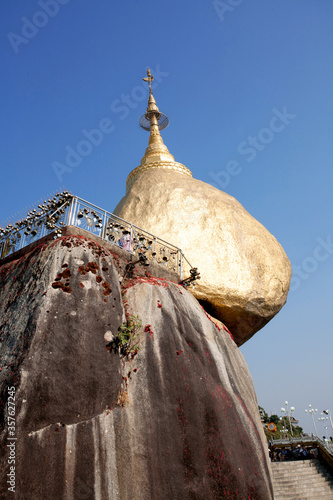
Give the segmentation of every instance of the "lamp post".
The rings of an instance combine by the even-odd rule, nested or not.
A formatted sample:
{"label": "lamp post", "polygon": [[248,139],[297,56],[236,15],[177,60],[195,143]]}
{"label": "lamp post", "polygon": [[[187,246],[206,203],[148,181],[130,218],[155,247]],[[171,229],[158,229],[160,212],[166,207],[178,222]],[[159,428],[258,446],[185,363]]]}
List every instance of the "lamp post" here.
{"label": "lamp post", "polygon": [[314,416],[318,411],[318,409],[313,409],[311,404],[309,404],[309,410],[307,409],[305,409],[305,413],[310,414],[311,414],[315,431],[315,435],[318,436],[317,428],[316,428]]}
{"label": "lamp post", "polygon": [[292,405],[289,409],[288,401],[285,401],[285,404],[286,408],[282,407],[281,408],[281,412],[283,413],[287,413],[288,416],[290,431],[292,437],[293,435],[292,427],[291,423],[290,418],[290,413],[292,413],[296,410],[295,409]]}
{"label": "lamp post", "polygon": [[288,429],[284,427],[282,427],[280,433],[283,434],[284,434],[284,439],[287,439],[288,437]]}
{"label": "lamp post", "polygon": [[325,425],[325,421],[327,424],[328,418],[329,417],[325,417],[324,418],[323,413],[321,413],[321,417],[318,418],[318,421],[324,422],[323,423],[325,431],[324,429],[325,436],[327,433],[328,429],[328,425]]}
{"label": "lamp post", "polygon": [[323,410],[323,413],[326,415],[328,415],[330,422],[332,430],[333,433],[332,413],[330,409],[325,409],[327,410]]}

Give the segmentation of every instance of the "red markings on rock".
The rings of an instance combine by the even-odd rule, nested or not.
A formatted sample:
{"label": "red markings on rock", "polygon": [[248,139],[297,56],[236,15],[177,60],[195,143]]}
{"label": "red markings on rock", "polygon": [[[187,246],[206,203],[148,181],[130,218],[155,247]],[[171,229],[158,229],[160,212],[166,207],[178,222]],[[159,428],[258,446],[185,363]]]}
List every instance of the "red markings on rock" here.
{"label": "red markings on rock", "polygon": [[63,283],[64,282],[59,281],[58,282],[54,282],[52,283],[52,287],[55,289],[60,289],[65,292],[67,293],[71,293],[72,291],[72,290],[68,285]]}
{"label": "red markings on rock", "polygon": [[62,238],[61,237],[62,241],[61,245],[64,246],[68,247],[69,249],[71,246],[71,241],[68,241],[67,238]]}
{"label": "red markings on rock", "polygon": [[78,271],[83,275],[84,275],[89,272],[92,272],[93,274],[97,274],[97,270],[99,270],[99,267],[97,263],[95,262],[88,262],[88,264],[86,266],[82,265],[78,267]]}
{"label": "red markings on rock", "polygon": [[96,276],[96,280],[99,284],[103,279],[101,275],[97,275],[99,276]]}
{"label": "red markings on rock", "polygon": [[85,275],[87,272],[85,266],[81,265],[80,267],[79,265],[78,271],[83,275]]}
{"label": "red markings on rock", "polygon": [[[52,283],[52,287],[55,289],[60,289],[65,292],[67,293],[71,293],[72,291],[71,286],[70,288],[70,283],[69,279],[72,275],[71,271],[67,268],[61,273],[58,273],[56,277],[54,282]],[[66,278],[66,282],[64,284],[61,280]]]}
{"label": "red markings on rock", "polygon": [[257,429],[253,421],[253,420],[249,414],[248,410],[244,403],[242,399],[238,394],[237,397],[240,403],[246,414],[246,415],[252,426],[255,431],[255,432],[257,436],[259,440],[260,438],[260,437]]}
{"label": "red markings on rock", "polygon": [[149,333],[149,338],[152,338],[154,333],[151,329],[151,325],[149,324],[148,323],[145,327],[145,332],[148,333]]}
{"label": "red markings on rock", "polygon": [[83,288],[85,287],[83,283],[81,282],[80,281],[79,285],[82,289]]}
{"label": "red markings on rock", "polygon": [[181,355],[183,352],[183,350],[179,351],[176,351],[177,355]]}
{"label": "red markings on rock", "polygon": [[86,267],[86,271],[89,272],[89,271],[93,273],[94,274],[96,274],[99,269],[99,267],[97,263],[95,262],[88,262],[87,266]]}
{"label": "red markings on rock", "polygon": [[164,288],[164,289],[168,289],[169,287],[170,282],[168,282],[165,280],[161,278],[149,277],[150,278],[144,277],[136,277],[138,278],[127,280],[126,279],[126,284],[122,287],[125,291],[126,290],[136,285],[143,283],[160,286]]}
{"label": "red markings on rock", "polygon": [[112,290],[108,282],[106,281],[105,280],[102,284],[102,286],[104,289],[103,295],[105,295],[106,296],[111,294],[112,292]]}
{"label": "red markings on rock", "polygon": [[[207,313],[202,305],[201,306],[204,312],[207,317],[215,326],[220,332],[221,330],[221,329],[213,320],[211,316]],[[228,333],[233,341],[234,341],[234,337],[233,336],[226,326],[222,324],[222,328]]]}
{"label": "red markings on rock", "polygon": [[225,325],[223,325],[223,329],[228,332],[228,333],[232,339],[233,341],[234,339],[234,338],[232,334]]}
{"label": "red markings on rock", "polygon": [[71,271],[68,269],[64,270],[62,273],[62,277],[65,278],[70,278],[72,275]]}
{"label": "red markings on rock", "polygon": [[161,304],[160,300],[157,300],[157,306],[158,308],[162,308],[162,304]]}

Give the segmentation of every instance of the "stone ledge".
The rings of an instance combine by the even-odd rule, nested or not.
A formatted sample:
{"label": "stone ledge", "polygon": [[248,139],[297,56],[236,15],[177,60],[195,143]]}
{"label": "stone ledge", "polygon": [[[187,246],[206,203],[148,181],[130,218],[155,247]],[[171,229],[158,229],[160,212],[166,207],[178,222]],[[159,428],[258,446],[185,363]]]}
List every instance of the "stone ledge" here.
{"label": "stone ledge", "polygon": [[[62,229],[62,236],[80,236],[86,238],[95,242],[118,255],[126,260],[134,261],[137,260],[135,255],[91,233],[90,232],[75,226],[64,226]],[[54,241],[55,233],[51,233],[21,249],[9,255],[3,259],[0,259],[0,266],[19,259],[44,243],[50,241]],[[178,274],[155,263],[151,263],[145,268],[155,277],[162,278],[177,284],[181,282]]]}

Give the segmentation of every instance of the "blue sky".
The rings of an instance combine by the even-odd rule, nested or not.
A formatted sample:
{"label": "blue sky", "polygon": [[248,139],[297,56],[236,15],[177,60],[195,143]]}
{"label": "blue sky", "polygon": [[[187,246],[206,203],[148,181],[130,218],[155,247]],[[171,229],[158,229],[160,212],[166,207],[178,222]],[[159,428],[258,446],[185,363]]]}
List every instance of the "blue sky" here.
{"label": "blue sky", "polygon": [[[303,412],[309,403],[321,411],[327,407],[333,410],[332,369],[333,336],[332,331],[333,260],[332,199],[333,176],[332,172],[333,4],[330,0],[228,0],[218,2],[198,0],[143,1],[126,0],[122,2],[75,0],[17,0],[0,6],[2,90],[1,151],[1,187],[0,222],[5,225],[15,214],[62,187],[112,212],[124,193],[126,177],[140,163],[149,135],[138,127],[138,119],[145,111],[147,94],[142,81],[148,65],[157,77],[154,93],[160,109],[170,117],[170,126],[162,133],[165,143],[177,160],[190,168],[196,178],[214,185],[233,196],[278,239],[292,262],[295,274],[287,305],[269,324],[241,348],[253,377],[259,403],[269,412],[278,412],[286,399],[296,408],[295,415],[307,431],[313,431],[311,419]],[[96,143],[87,148],[83,142],[88,136]],[[317,422],[319,434],[325,434],[322,424]],[[74,150],[75,156],[65,157]]]}

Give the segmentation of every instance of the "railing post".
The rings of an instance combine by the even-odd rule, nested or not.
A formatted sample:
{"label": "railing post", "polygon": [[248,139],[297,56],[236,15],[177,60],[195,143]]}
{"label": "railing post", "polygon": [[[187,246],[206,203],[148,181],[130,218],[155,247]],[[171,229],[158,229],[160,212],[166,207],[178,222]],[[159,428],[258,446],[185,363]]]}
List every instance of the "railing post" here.
{"label": "railing post", "polygon": [[73,197],[71,201],[68,213],[66,224],[66,225],[75,225],[73,224],[72,224],[72,220],[74,211],[74,206],[77,201],[77,198],[75,197]]}
{"label": "railing post", "polygon": [[45,232],[46,232],[45,229],[45,224],[43,223],[41,227],[41,239],[43,237]]}
{"label": "railing post", "polygon": [[131,253],[135,253],[132,251],[134,250],[133,247],[134,240],[133,235],[134,237],[134,232],[132,224],[130,224],[130,249]]}
{"label": "railing post", "polygon": [[101,232],[101,238],[105,240],[106,240],[106,230],[108,221],[107,218],[107,214],[105,210],[104,212],[104,221],[103,226]]}
{"label": "railing post", "polygon": [[73,198],[71,198],[69,205],[67,207],[66,216],[66,220],[65,218],[64,224],[65,226],[69,225],[69,220],[72,206],[73,200]]}
{"label": "railing post", "polygon": [[180,275],[180,253],[178,248],[177,251],[177,274]]}
{"label": "railing post", "polygon": [[78,203],[78,199],[76,196],[75,199],[73,206],[72,216],[71,225],[75,226],[76,225],[75,222],[76,217],[75,217],[77,210]]}
{"label": "railing post", "polygon": [[65,222],[65,226],[68,226],[69,224],[70,217],[72,208],[73,198],[72,198],[68,207],[67,208],[66,218]]}
{"label": "railing post", "polygon": [[23,231],[23,234],[21,242],[21,247],[19,248],[23,248],[24,247],[25,237],[25,231]]}
{"label": "railing post", "polygon": [[180,280],[184,279],[183,278],[183,255],[181,249],[180,251]]}

